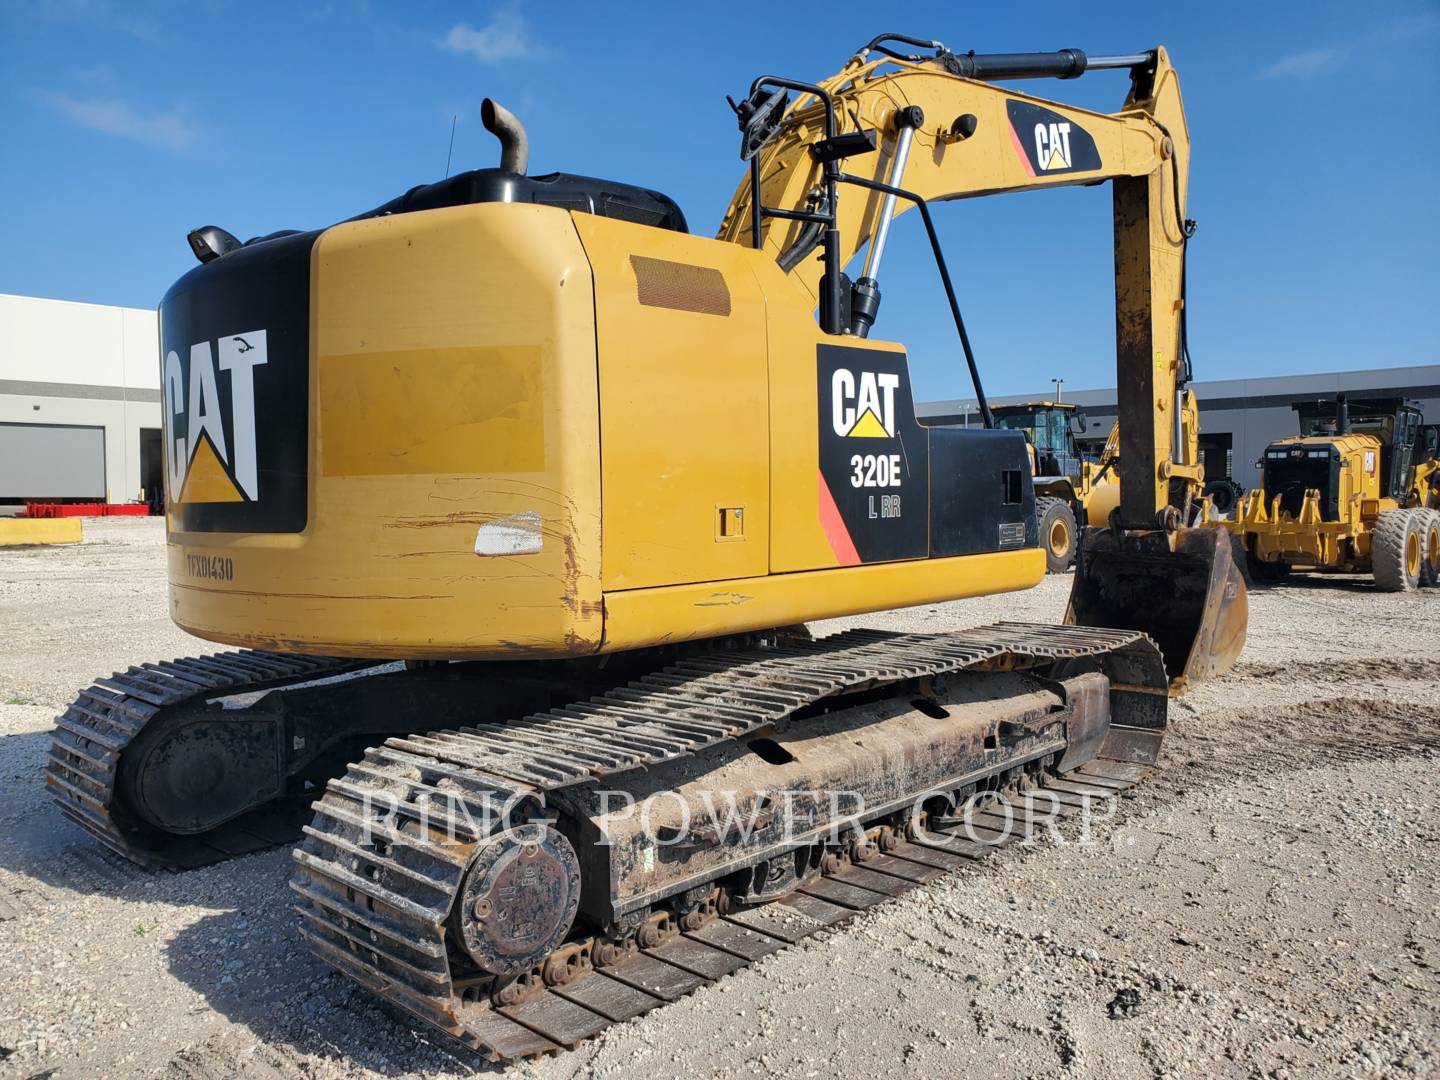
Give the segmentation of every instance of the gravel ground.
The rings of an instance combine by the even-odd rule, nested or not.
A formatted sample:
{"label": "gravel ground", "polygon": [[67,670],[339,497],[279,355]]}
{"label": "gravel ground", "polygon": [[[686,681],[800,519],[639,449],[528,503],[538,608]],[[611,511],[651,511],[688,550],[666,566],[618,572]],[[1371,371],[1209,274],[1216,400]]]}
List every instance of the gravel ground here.
{"label": "gravel ground", "polygon": [[[1432,1075],[1440,1072],[1440,820],[1434,776],[1440,753],[1440,594],[1379,595],[1360,579],[1332,577],[1251,593],[1250,645],[1238,670],[1177,702],[1160,772],[1123,802],[1115,818],[1004,852],[973,870],[923,888],[603,1036],[574,1052],[510,1068],[517,1077],[713,1075],[1197,1076]],[[277,850],[184,875],[144,873],[107,858],[49,806],[39,779],[53,716],[93,676],[143,660],[189,654],[207,647],[172,627],[166,614],[160,521],[89,521],[83,547],[0,551],[0,923],[0,1074],[17,1076],[322,1077],[450,1075],[499,1071],[419,1033],[300,950],[288,906],[288,851]],[[851,624],[938,631],[1008,618],[1058,620],[1069,586],[1063,576],[1027,593],[820,624],[820,633]]]}

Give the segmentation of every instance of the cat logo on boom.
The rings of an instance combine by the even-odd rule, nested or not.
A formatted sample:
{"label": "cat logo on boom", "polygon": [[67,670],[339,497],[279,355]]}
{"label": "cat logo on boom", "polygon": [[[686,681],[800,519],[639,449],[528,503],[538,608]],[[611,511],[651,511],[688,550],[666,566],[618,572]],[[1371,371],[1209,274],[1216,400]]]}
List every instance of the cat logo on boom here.
{"label": "cat logo on boom", "polygon": [[1070,140],[1071,124],[1067,122],[1040,123],[1034,125],[1034,138],[1037,160],[1042,171],[1067,168],[1071,166]]}
{"label": "cat logo on boom", "polygon": [[832,374],[832,425],[837,436],[853,438],[894,438],[896,434],[895,411],[895,396],[901,378],[897,373],[855,372],[840,366]]}
{"label": "cat logo on boom", "polygon": [[1010,139],[1022,169],[1028,175],[1034,177],[1102,169],[1099,151],[1092,135],[1076,120],[1054,110],[1021,99],[1009,99],[1006,104]]}
{"label": "cat logo on boom", "polygon": [[[260,496],[256,446],[255,369],[268,363],[266,331],[258,330],[192,344],[185,363],[175,349],[167,353],[164,364],[164,416],[171,440],[168,457],[170,492],[179,503],[216,503],[256,501]],[[227,425],[221,409],[220,376],[228,376],[229,417]]]}

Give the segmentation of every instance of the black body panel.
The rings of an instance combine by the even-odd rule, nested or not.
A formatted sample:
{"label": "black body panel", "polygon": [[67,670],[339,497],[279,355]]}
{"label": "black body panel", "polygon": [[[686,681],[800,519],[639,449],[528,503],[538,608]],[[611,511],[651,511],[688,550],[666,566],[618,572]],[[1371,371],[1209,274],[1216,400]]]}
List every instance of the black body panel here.
{"label": "black body panel", "polygon": [[[160,304],[161,370],[168,503],[176,514],[178,531],[286,533],[302,532],[307,522],[310,290],[310,258],[318,231],[254,242],[190,271],[171,287]],[[201,501],[182,497],[197,450],[206,456],[201,468],[209,468],[212,452],[226,475],[214,487],[223,488],[226,501]]]}
{"label": "black body panel", "polygon": [[931,502],[930,553],[935,558],[1038,546],[1038,537],[1033,484],[1029,475],[1025,436],[1022,432],[958,427],[930,427]]}
{"label": "black body panel", "polygon": [[[429,185],[420,185],[378,207],[345,220],[356,221],[398,214],[494,202],[545,205],[686,233],[689,226],[680,207],[663,193],[623,183],[563,173],[530,176],[494,168],[468,171]],[[244,248],[299,234],[296,230],[285,230],[248,240]]]}
{"label": "black body panel", "polygon": [[677,203],[659,192],[628,184],[562,173],[529,176],[498,169],[481,169],[463,173],[432,184],[418,186],[352,221],[387,215],[490,202],[524,203],[545,205],[687,233],[687,222]]}
{"label": "black body panel", "polygon": [[822,524],[841,565],[1014,550],[1038,545],[1034,495],[1025,434],[1019,431],[921,425],[916,421],[906,355],[902,353],[837,345],[818,346],[819,457]]}

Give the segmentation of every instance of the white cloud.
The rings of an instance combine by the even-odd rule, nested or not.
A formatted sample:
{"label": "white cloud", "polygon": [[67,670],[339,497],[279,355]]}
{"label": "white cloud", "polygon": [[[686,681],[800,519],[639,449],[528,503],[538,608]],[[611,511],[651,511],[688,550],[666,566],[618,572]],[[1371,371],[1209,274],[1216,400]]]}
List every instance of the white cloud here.
{"label": "white cloud", "polygon": [[144,113],[125,100],[117,98],[78,98],[68,94],[56,92],[42,95],[47,104],[64,119],[78,126],[171,150],[181,150],[194,143],[197,133],[193,126],[177,111]]}
{"label": "white cloud", "polygon": [[1260,72],[1259,78],[1307,78],[1335,67],[1358,49],[1376,45],[1404,41],[1440,29],[1440,13],[1425,13],[1420,15],[1391,22],[1347,43],[1327,48],[1319,48],[1286,55]]}
{"label": "white cloud", "polygon": [[1316,74],[1342,58],[1348,50],[1344,48],[1327,48],[1310,50],[1287,55],[1261,72],[1261,78],[1294,77],[1306,77]]}
{"label": "white cloud", "polygon": [[477,29],[466,23],[459,23],[452,27],[441,43],[443,48],[456,53],[473,56],[483,63],[495,63],[534,56],[538,50],[529,38],[527,25],[517,12],[502,10],[496,12],[485,25]]}
{"label": "white cloud", "polygon": [[1381,32],[1383,38],[1391,40],[1401,40],[1435,31],[1440,28],[1440,12],[1427,12],[1399,20],[1391,24]]}

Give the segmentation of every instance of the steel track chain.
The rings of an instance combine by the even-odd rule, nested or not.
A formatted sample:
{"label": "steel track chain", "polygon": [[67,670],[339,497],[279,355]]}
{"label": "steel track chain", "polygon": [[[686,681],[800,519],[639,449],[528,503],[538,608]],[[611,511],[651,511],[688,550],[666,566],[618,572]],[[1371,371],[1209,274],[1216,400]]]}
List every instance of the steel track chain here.
{"label": "steel track chain", "polygon": [[[767,651],[723,652],[679,663],[589,701],[511,722],[387,740],[329,784],[294,861],[300,932],[316,955],[390,1003],[498,1061],[566,1048],[602,1029],[683,995],[810,933],[786,930],[785,911],[818,930],[994,849],[952,834],[924,843],[907,843],[881,857],[808,883],[780,901],[708,924],[518,1005],[492,1006],[488,982],[453,972],[446,927],[471,857],[514,801],[669,761],[783,722],[796,710],[831,696],[975,668],[1001,668],[1135,651],[1164,679],[1158,649],[1139,632],[1081,627],[1003,623],[949,634],[901,634],[859,630]],[[1148,739],[1151,761],[1162,733],[1122,728],[1102,749],[1100,759],[1051,782],[1060,814],[1072,812],[1088,798],[1109,796],[1138,782],[1149,771],[1130,752],[1136,738]],[[997,845],[1007,841],[981,824],[981,834]]]}
{"label": "steel track chain", "polygon": [[198,836],[165,836],[163,846],[148,846],[146,829],[128,816],[117,788],[122,756],[146,728],[189,702],[307,682],[374,665],[375,661],[350,660],[241,650],[132,666],[127,671],[100,678],[80,693],[57,720],[45,769],[45,783],[62,813],[107,847],[131,861],[157,868],[191,869],[293,840],[295,830],[266,821],[263,814],[251,814]]}

